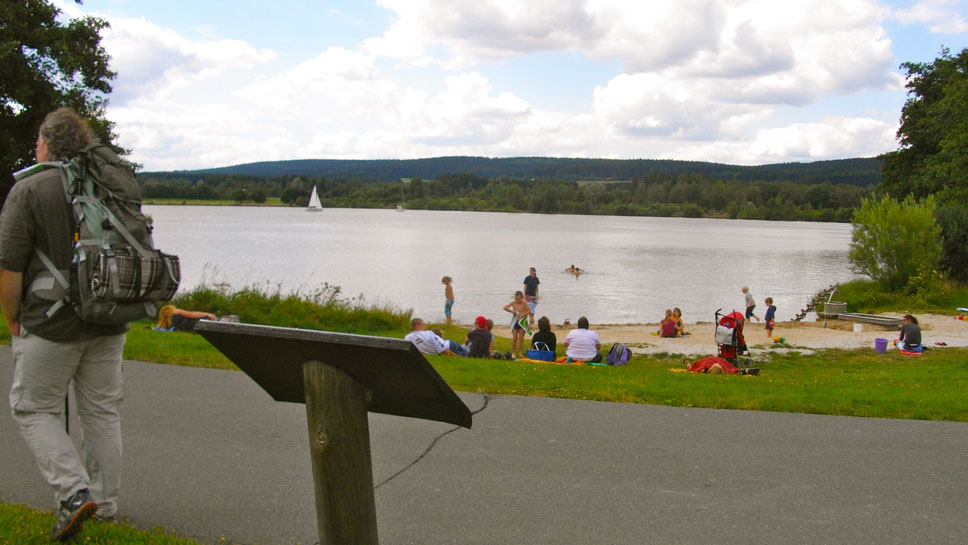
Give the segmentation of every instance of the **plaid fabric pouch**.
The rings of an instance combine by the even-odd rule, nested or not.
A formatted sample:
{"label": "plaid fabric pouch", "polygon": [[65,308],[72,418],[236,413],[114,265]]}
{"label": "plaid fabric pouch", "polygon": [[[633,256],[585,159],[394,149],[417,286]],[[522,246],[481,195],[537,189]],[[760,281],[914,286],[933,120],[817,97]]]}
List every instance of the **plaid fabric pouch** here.
{"label": "plaid fabric pouch", "polygon": [[180,266],[178,257],[166,254],[158,250],[146,250],[150,257],[144,257],[131,247],[123,247],[116,249],[100,250],[93,261],[90,273],[90,286],[93,297],[101,301],[120,302],[132,302],[170,300],[177,290],[180,280]]}

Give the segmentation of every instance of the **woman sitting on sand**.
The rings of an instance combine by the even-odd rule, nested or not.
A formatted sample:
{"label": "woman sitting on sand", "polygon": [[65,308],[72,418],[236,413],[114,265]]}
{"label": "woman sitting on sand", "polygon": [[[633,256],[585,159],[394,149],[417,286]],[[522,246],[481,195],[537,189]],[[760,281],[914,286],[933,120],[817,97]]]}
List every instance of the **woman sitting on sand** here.
{"label": "woman sitting on sand", "polygon": [[660,323],[660,327],[658,331],[659,336],[664,337],[677,337],[677,332],[676,321],[673,315],[673,311],[670,309],[665,310],[665,318]]}
{"label": "woman sitting on sand", "polygon": [[921,330],[917,318],[909,314],[904,314],[898,340],[894,341],[895,346],[900,350],[911,352],[921,352],[923,349],[921,335]]}
{"label": "woman sitting on sand", "polygon": [[684,330],[684,323],[682,318],[682,314],[681,309],[677,307],[673,309],[673,317],[675,321],[676,327],[676,336],[682,336],[687,334]]}

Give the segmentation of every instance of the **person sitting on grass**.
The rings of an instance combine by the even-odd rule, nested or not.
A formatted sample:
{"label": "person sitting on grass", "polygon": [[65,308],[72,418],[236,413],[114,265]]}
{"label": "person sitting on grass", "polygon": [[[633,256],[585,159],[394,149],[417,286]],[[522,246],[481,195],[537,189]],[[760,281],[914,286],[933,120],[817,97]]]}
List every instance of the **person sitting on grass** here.
{"label": "person sitting on grass", "polygon": [[534,350],[536,344],[544,343],[552,353],[556,352],[556,346],[557,342],[556,335],[551,330],[550,321],[546,316],[542,316],[537,322],[539,331],[532,336],[531,341],[531,346]]}
{"label": "person sitting on grass", "polygon": [[468,332],[466,339],[466,345],[468,348],[468,357],[474,357],[487,358],[490,354],[493,344],[493,336],[487,327],[487,320],[482,316],[478,316],[475,320],[475,328]]}
{"label": "person sitting on grass", "polygon": [[596,363],[601,362],[602,358],[601,350],[601,342],[599,337],[596,332],[589,330],[589,322],[587,318],[583,316],[578,319],[577,329],[568,332],[563,344],[566,348],[566,356],[573,361],[582,361],[590,363]]}
{"label": "person sitting on grass", "polygon": [[921,352],[923,349],[922,345],[921,332],[917,318],[909,314],[904,314],[900,331],[899,339],[894,341],[894,345],[900,350],[911,352]]}
{"label": "person sitting on grass", "polygon": [[193,333],[196,325],[202,319],[215,321],[219,319],[214,314],[200,311],[191,311],[180,309],[173,305],[166,305],[161,308],[158,313],[158,320],[155,329],[165,331],[174,330]]}
{"label": "person sitting on grass", "polygon": [[409,341],[422,353],[429,355],[448,355],[455,356],[459,354],[451,349],[456,343],[452,345],[447,341],[433,331],[427,330],[426,325],[422,319],[418,318],[412,318],[411,323],[412,331],[403,338]]}

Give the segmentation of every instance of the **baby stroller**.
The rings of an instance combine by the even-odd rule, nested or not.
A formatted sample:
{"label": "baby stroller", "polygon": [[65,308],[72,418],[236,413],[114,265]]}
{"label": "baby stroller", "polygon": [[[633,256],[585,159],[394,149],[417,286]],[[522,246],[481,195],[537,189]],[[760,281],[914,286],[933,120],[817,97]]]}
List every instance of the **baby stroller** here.
{"label": "baby stroller", "polygon": [[719,356],[739,369],[752,367],[752,360],[743,335],[744,317],[741,313],[735,311],[729,314],[723,315],[719,312],[723,309],[718,309],[715,313],[715,338],[719,351]]}

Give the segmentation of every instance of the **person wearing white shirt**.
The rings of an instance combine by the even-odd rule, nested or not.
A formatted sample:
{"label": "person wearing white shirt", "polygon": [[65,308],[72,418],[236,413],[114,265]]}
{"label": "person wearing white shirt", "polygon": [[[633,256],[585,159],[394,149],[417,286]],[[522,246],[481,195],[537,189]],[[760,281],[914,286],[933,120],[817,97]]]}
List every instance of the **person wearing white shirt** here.
{"label": "person wearing white shirt", "polygon": [[411,323],[412,331],[404,339],[409,341],[416,346],[421,353],[431,355],[458,355],[450,349],[449,343],[440,337],[435,333],[426,329],[426,325],[422,319],[418,318],[412,318]]}
{"label": "person wearing white shirt", "polygon": [[584,316],[578,319],[577,326],[578,328],[569,332],[564,340],[564,344],[566,348],[566,356],[573,360],[579,360],[592,363],[596,363],[601,362],[602,356],[600,351],[601,347],[601,342],[597,333],[588,329],[589,325],[588,319]]}

